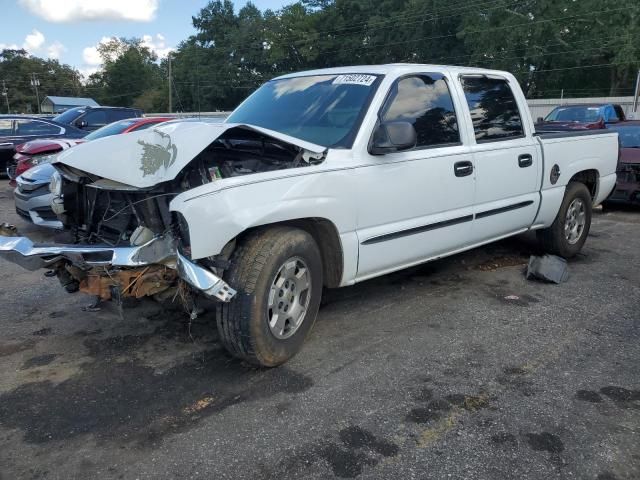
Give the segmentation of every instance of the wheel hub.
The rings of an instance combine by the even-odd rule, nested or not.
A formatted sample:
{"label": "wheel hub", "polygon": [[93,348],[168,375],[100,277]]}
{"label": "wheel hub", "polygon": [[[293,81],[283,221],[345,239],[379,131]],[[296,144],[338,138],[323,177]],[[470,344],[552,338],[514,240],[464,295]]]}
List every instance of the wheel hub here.
{"label": "wheel hub", "polygon": [[292,257],[283,263],[275,276],[271,286],[268,299],[267,314],[270,330],[277,339],[285,339],[291,337],[304,321],[311,297],[311,277],[306,263],[300,257]]}
{"label": "wheel hub", "polygon": [[565,237],[569,244],[576,244],[582,236],[586,223],[586,209],[583,200],[579,198],[575,198],[570,204],[566,214],[564,229]]}

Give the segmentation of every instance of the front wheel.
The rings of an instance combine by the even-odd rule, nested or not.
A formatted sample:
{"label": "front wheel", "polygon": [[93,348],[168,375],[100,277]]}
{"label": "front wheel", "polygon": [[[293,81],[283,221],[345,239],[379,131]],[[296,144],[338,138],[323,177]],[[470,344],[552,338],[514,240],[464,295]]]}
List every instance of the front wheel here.
{"label": "front wheel", "polygon": [[571,258],[580,252],[587,238],[590,228],[592,216],[592,201],[589,189],[582,183],[572,182],[566,187],[565,195],[556,218],[550,227],[537,232],[537,237],[545,251],[566,258]]}
{"label": "front wheel", "polygon": [[233,255],[225,280],[239,292],[232,301],[221,305],[218,311],[217,324],[222,343],[232,355],[257,365],[271,367],[284,363],[298,352],[315,321],[320,302],[323,282],[321,257],[318,246],[312,236],[303,230],[289,227],[273,227],[252,233],[240,243]]}

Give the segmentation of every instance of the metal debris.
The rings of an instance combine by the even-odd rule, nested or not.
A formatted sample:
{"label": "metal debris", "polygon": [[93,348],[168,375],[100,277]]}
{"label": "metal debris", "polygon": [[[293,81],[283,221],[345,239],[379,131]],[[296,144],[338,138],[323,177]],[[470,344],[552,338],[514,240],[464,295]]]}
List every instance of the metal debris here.
{"label": "metal debris", "polygon": [[547,282],[559,284],[567,280],[569,276],[567,264],[566,260],[560,257],[553,255],[545,255],[541,256],[532,256],[530,257],[526,273],[526,279],[535,279]]}

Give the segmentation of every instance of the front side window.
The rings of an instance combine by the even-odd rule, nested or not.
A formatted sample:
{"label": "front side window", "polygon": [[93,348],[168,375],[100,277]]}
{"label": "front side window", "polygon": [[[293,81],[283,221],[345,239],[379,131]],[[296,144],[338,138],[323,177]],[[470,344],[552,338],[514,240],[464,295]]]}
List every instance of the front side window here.
{"label": "front side window", "polygon": [[618,114],[617,116],[616,112],[612,106],[607,106],[605,112],[605,121],[608,122],[615,122],[619,121]]}
{"label": "front side window", "polygon": [[82,120],[86,121],[88,126],[92,128],[95,128],[103,126],[109,123],[107,118],[107,114],[101,110],[91,111],[86,114],[82,119]]}
{"label": "front side window", "polygon": [[293,77],[270,81],[263,85],[238,107],[227,119],[226,123],[245,123],[269,129],[326,147],[339,147],[350,148],[369,101],[376,89],[381,76],[366,74],[332,74],[324,75]]}
{"label": "front side window", "polygon": [[41,121],[37,120],[18,120],[17,125],[17,135],[57,135],[61,133],[62,129],[58,126]]}
{"label": "front side window", "polygon": [[452,98],[444,76],[440,74],[427,74],[402,78],[391,88],[390,94],[381,112],[381,121],[386,122],[404,121],[412,123],[417,133],[416,148],[460,143],[460,139],[457,120]]}
{"label": "front side window", "polygon": [[503,79],[490,78],[483,76],[462,76],[461,80],[466,100],[470,111],[474,129],[476,141],[480,143],[484,142],[505,140],[524,136],[523,126],[517,103],[512,91],[507,81]]}

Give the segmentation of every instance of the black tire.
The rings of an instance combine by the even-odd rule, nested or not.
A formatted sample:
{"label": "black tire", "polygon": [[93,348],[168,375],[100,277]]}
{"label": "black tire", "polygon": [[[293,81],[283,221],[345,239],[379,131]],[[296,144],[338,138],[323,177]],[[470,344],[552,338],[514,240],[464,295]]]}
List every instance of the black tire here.
{"label": "black tire", "polygon": [[[238,292],[231,302],[220,305],[217,314],[217,325],[222,344],[234,356],[259,366],[272,367],[282,364],[294,356],[301,348],[316,319],[322,292],[323,281],[321,253],[313,237],[305,231],[295,228],[278,226],[254,232],[240,242],[231,259],[231,267],[226,271],[225,280]],[[287,338],[276,338],[269,325],[270,312],[268,308],[269,293],[275,278],[283,265],[291,258],[298,258],[306,264],[311,286],[307,309],[302,321],[294,332]]]}
{"label": "black tire", "polygon": [[[537,231],[537,237],[543,249],[548,253],[554,254],[566,258],[571,258],[578,254],[581,250],[585,242],[589,232],[592,216],[592,199],[589,190],[583,183],[575,182],[570,182],[566,188],[565,194],[557,216],[552,225],[548,228]],[[565,221],[569,207],[575,199],[581,199],[585,209],[585,224],[576,243],[570,243],[564,234]]]}

